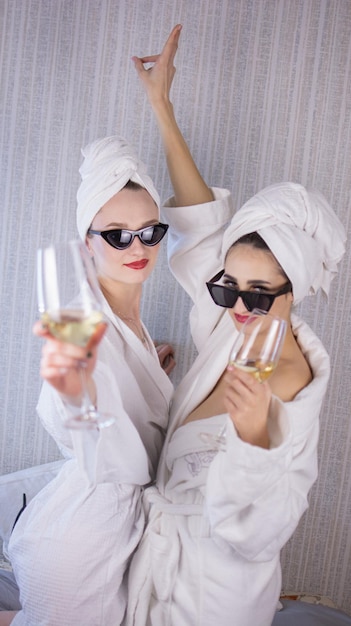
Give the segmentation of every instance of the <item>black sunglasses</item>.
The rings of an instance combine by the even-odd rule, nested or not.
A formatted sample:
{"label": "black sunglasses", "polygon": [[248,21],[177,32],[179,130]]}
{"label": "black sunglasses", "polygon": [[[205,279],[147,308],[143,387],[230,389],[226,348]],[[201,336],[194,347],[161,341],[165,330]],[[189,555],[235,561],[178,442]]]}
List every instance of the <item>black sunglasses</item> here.
{"label": "black sunglasses", "polygon": [[222,270],[208,282],[206,284],[212,298],[216,305],[227,308],[233,308],[240,296],[247,310],[250,312],[257,308],[263,311],[268,312],[273,304],[275,298],[292,291],[292,286],[290,282],[286,283],[280,290],[273,294],[248,291],[241,291],[221,285],[213,284],[223,276],[225,270]]}
{"label": "black sunglasses", "polygon": [[104,231],[100,231],[89,229],[87,234],[98,235],[102,236],[107,243],[118,250],[123,250],[129,247],[132,243],[135,237],[138,237],[143,244],[147,246],[155,246],[163,239],[169,227],[167,224],[159,223],[154,225],[148,226],[136,231],[125,229],[113,229]]}

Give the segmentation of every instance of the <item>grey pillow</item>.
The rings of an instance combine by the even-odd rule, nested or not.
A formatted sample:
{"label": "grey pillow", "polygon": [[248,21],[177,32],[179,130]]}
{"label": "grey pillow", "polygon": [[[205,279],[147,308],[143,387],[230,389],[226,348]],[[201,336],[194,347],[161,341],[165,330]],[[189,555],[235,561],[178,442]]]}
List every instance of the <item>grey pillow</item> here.
{"label": "grey pillow", "polygon": [[12,530],[16,518],[23,505],[23,494],[26,494],[26,498],[27,504],[48,482],[54,478],[65,461],[59,460],[53,462],[32,467],[0,476],[0,553],[1,551],[1,541],[3,544],[3,552],[6,557],[7,551],[7,546]]}
{"label": "grey pillow", "polygon": [[341,611],[323,605],[311,604],[306,602],[281,599],[283,609],[277,612],[271,626],[351,626],[351,617]]}

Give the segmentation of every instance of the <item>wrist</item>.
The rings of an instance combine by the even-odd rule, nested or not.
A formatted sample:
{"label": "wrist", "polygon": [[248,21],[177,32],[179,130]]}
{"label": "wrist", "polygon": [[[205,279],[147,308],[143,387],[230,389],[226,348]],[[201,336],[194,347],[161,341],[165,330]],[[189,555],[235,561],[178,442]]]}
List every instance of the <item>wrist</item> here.
{"label": "wrist", "polygon": [[162,132],[162,127],[168,127],[173,126],[176,128],[178,128],[175,117],[174,112],[173,106],[169,99],[165,97],[159,97],[151,101],[150,102],[151,106],[157,122]]}
{"label": "wrist", "polygon": [[270,449],[270,439],[269,434],[267,428],[253,432],[245,432],[245,429],[241,429],[240,431],[236,428],[238,435],[242,441],[251,445],[265,449]]}

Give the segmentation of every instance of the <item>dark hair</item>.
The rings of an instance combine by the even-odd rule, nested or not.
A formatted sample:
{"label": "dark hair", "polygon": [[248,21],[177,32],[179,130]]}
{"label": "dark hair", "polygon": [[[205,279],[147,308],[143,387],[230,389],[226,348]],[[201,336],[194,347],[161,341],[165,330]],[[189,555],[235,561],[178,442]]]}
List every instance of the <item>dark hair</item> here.
{"label": "dark hair", "polygon": [[236,241],[232,245],[228,251],[233,248],[239,244],[248,245],[256,249],[258,249],[271,254],[276,262],[280,273],[286,280],[288,283],[289,278],[276,258],[271,251],[269,247],[262,237],[256,232],[251,232],[241,237]]}
{"label": "dark hair", "polygon": [[245,244],[250,245],[255,248],[265,250],[271,252],[270,249],[262,237],[256,232],[254,232],[244,235],[235,242],[231,247],[235,247],[238,244]]}
{"label": "dark hair", "polygon": [[141,189],[144,189],[144,187],[138,183],[131,180],[129,180],[125,185],[123,188],[124,189],[128,189],[132,190],[137,191]]}

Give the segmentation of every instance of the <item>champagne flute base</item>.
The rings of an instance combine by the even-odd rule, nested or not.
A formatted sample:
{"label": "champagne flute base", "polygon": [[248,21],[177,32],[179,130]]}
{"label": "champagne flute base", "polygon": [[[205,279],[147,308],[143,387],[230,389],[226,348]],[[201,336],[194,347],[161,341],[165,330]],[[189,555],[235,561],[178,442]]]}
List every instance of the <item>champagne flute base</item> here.
{"label": "champagne flute base", "polygon": [[223,425],[220,429],[217,435],[213,435],[209,433],[204,432],[199,434],[199,437],[203,443],[213,445],[213,449],[225,451],[226,449],[226,425]]}
{"label": "champagne flute base", "polygon": [[97,411],[90,410],[89,412],[80,415],[76,415],[66,420],[64,424],[66,428],[74,430],[86,430],[99,429],[105,428],[112,425],[116,420],[112,415],[102,414]]}

